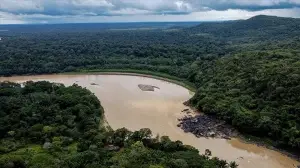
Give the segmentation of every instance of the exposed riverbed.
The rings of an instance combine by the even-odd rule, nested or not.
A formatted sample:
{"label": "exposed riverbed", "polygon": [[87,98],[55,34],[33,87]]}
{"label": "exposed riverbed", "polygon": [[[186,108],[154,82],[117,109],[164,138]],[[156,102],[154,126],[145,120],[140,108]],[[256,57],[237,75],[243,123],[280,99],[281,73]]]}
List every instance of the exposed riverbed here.
{"label": "exposed riverbed", "polygon": [[[237,162],[241,168],[294,168],[300,163],[278,152],[252,144],[248,144],[236,139],[229,140],[221,139],[214,139],[198,138],[190,133],[184,133],[184,131],[177,127],[178,121],[177,119],[183,117],[184,114],[181,111],[186,108],[182,103],[192,97],[192,93],[184,87],[168,82],[156,79],[138,76],[110,75],[80,75],[52,75],[30,76],[0,77],[0,81],[24,82],[30,80],[36,81],[43,80],[71,85],[74,83],[87,88],[93,92],[100,100],[105,111],[105,115],[108,122],[113,129],[125,127],[131,130],[138,130],[141,128],[150,128],[154,134],[167,135],[173,140],[180,140],[185,144],[191,145],[199,149],[202,154],[207,149],[211,149],[212,155],[224,159]],[[137,86],[140,84],[160,87],[150,92],[143,91]]]}

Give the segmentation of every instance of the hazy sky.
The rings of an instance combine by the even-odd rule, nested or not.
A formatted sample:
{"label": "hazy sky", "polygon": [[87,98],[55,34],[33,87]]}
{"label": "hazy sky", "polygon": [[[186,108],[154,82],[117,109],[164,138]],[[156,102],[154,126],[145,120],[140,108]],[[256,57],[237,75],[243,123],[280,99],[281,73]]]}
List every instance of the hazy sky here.
{"label": "hazy sky", "polygon": [[130,22],[165,21],[209,21],[222,20],[245,19],[260,14],[281,16],[290,17],[300,17],[300,0],[0,0],[0,24],[31,23],[58,23],[81,22]]}

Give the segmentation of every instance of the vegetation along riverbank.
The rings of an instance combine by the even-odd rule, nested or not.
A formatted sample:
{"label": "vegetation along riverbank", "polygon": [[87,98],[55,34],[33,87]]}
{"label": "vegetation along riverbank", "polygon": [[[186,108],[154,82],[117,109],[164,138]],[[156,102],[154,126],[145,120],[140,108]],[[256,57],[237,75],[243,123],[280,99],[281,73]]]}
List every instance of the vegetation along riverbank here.
{"label": "vegetation along riverbank", "polygon": [[260,15],[246,20],[213,23],[203,23],[197,26],[176,28],[179,31],[168,31],[161,29],[137,31],[133,30],[119,31],[100,30],[86,31],[82,30],[67,32],[61,30],[51,31],[31,31],[31,29],[18,29],[14,31],[0,32],[2,39],[0,45],[0,76],[6,76],[28,74],[38,74],[59,73],[79,71],[104,71],[108,69],[143,71],[166,74],[177,77],[194,85],[196,89],[195,96],[188,102],[194,107],[205,114],[213,116],[238,129],[241,133],[272,140],[272,146],[299,151],[300,143],[300,63],[300,19],[265,16]]}
{"label": "vegetation along riverbank", "polygon": [[25,83],[23,87],[19,84],[15,83],[5,82],[0,83],[0,100],[1,105],[0,112],[1,116],[0,121],[1,144],[0,153],[0,167],[14,168],[15,167],[26,167],[69,168],[84,167],[90,168],[97,167],[133,167],[158,168],[207,167],[234,168],[238,165],[234,162],[228,163],[215,157],[210,159],[210,153],[203,155],[199,155],[199,151],[191,146],[184,145],[179,141],[172,141],[166,136],[153,138],[150,128],[132,132],[124,128],[116,130],[99,129],[99,125],[103,125],[103,120],[104,112],[97,97],[88,90],[75,84],[71,86],[67,87],[61,84],[46,82],[29,82]]}

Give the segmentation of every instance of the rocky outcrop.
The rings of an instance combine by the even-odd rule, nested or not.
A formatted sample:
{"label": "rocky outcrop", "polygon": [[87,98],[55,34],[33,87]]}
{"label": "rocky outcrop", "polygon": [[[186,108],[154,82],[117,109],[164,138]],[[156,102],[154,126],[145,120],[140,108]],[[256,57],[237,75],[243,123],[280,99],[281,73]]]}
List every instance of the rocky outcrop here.
{"label": "rocky outcrop", "polygon": [[206,115],[198,115],[194,116],[186,116],[180,119],[178,119],[180,122],[177,126],[184,130],[184,132],[188,132],[192,133],[197,137],[209,137],[218,138],[231,139],[231,137],[233,137],[237,136],[237,131],[233,128],[225,123],[225,122]]}

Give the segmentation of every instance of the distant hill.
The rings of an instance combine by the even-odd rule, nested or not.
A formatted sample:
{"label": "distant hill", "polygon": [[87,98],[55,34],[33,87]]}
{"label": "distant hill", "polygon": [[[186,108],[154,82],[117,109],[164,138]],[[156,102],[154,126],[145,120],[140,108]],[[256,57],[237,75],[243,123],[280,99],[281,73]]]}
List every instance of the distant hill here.
{"label": "distant hill", "polygon": [[290,37],[299,36],[300,32],[300,19],[291,18],[287,18],[272,16],[259,15],[246,20],[228,21],[224,22],[204,23],[186,30],[190,33],[203,33],[210,34],[215,36],[224,37],[250,37],[255,38],[253,37],[259,38],[262,40],[267,37],[268,38],[285,38]]}

